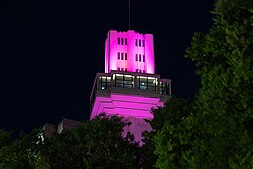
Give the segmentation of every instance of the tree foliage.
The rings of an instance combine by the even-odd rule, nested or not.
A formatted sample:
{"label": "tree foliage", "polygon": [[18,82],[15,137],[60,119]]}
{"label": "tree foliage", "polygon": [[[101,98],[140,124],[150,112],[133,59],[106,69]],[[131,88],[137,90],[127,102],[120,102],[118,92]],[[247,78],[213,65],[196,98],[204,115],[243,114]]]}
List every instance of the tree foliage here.
{"label": "tree foliage", "polygon": [[[193,37],[191,47],[187,49],[186,56],[196,63],[197,73],[201,78],[201,87],[192,106],[187,108],[186,111],[179,107],[172,111],[166,106],[163,111],[164,124],[159,123],[157,133],[155,136],[155,152],[159,157],[156,164],[159,168],[240,168],[253,168],[253,155],[251,131],[249,127],[253,116],[253,42],[253,5],[252,0],[217,0],[215,6],[213,13],[213,26],[207,34],[199,33],[195,33]],[[189,116],[184,117],[176,123],[168,119],[176,115],[178,111],[182,113],[188,112]],[[172,116],[164,115],[171,113]]]}
{"label": "tree foliage", "polygon": [[20,137],[16,140],[12,141],[11,137],[11,133],[2,130],[0,133],[0,141],[5,140],[5,145],[0,148],[0,166],[1,168],[12,169],[47,169],[47,165],[46,164],[43,160],[44,160],[43,156],[41,156],[43,148],[43,143],[41,135],[43,130],[39,129],[35,129],[29,134],[25,134],[21,131]]}
{"label": "tree foliage", "polygon": [[122,137],[122,133],[123,129],[128,123],[124,121],[120,117],[114,116],[107,117],[103,114],[90,121],[85,122],[77,128],[70,131],[64,131],[60,134],[56,134],[52,137],[48,139],[42,139],[41,130],[37,129],[29,134],[22,134],[16,141],[9,140],[11,134],[2,130],[1,129],[0,136],[1,145],[0,150],[0,168],[11,169],[65,169],[88,168],[92,169],[98,168],[102,169],[115,168],[131,168],[140,168],[140,154],[138,144],[133,141],[133,136],[129,132],[126,137]]}
{"label": "tree foliage", "polygon": [[52,169],[62,168],[66,168],[70,169],[73,168],[99,168],[103,169],[112,168],[139,168],[140,163],[138,149],[138,143],[133,143],[132,137],[129,133],[125,139],[122,135],[123,128],[128,124],[120,118],[115,116],[105,117],[105,115],[100,115],[92,120],[83,123],[79,128],[75,129],[70,132],[66,132],[62,134],[57,135],[48,141],[46,154],[48,163],[49,163]]}
{"label": "tree foliage", "polygon": [[155,167],[160,168],[185,168],[189,165],[185,158],[185,156],[189,155],[189,152],[192,148],[190,140],[192,137],[191,128],[188,127],[192,124],[186,124],[186,119],[192,115],[192,101],[186,99],[180,98],[175,98],[175,97],[168,101],[164,107],[153,110],[154,118],[151,122],[151,125],[154,130],[151,134],[151,138],[149,142],[151,142],[153,147],[153,151],[157,159],[153,162]]}
{"label": "tree foliage", "polygon": [[[197,71],[201,78],[201,82],[202,86],[199,92],[196,104],[197,115],[198,121],[202,127],[200,131],[202,136],[199,141],[204,144],[198,147],[199,152],[199,161],[202,161],[202,166],[207,168],[252,168],[252,144],[250,144],[250,139],[248,131],[245,124],[253,118],[253,109],[252,105],[253,101],[253,39],[253,5],[252,1],[246,0],[241,1],[237,0],[218,0],[215,6],[214,13],[214,22],[212,27],[208,34],[204,35],[199,33],[195,34],[193,38],[192,45],[187,51],[187,56],[195,62],[198,68]],[[203,158],[205,156],[209,157],[207,159]]]}

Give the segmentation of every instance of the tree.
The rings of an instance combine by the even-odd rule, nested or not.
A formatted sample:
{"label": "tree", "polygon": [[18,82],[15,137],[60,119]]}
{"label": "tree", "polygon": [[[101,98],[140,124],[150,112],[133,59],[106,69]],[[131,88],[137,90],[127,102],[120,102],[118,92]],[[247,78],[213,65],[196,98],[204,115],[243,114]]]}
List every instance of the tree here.
{"label": "tree", "polygon": [[[150,132],[149,138],[147,142],[148,144],[145,143],[144,147],[146,150],[145,146],[148,146],[149,150],[149,154],[151,154],[150,151],[155,155],[151,156],[154,160],[152,166],[145,168],[155,168],[153,167],[162,168],[185,168],[190,165],[184,159],[191,147],[191,143],[190,141],[191,135],[190,128],[185,124],[185,120],[191,115],[192,111],[192,101],[186,99],[174,97],[168,101],[163,108],[161,107],[157,109],[153,110],[154,118],[151,122],[151,125],[154,131]],[[144,159],[146,158],[150,159],[150,157],[146,157],[144,152]]]}
{"label": "tree", "polygon": [[201,33],[196,33],[193,37],[192,46],[186,50],[187,57],[193,60],[196,64],[197,68],[197,72],[201,77],[201,88],[198,94],[195,106],[197,113],[195,122],[198,122],[197,126],[201,127],[195,146],[196,157],[200,168],[252,168],[252,146],[249,135],[248,130],[245,125],[247,122],[252,120],[253,114],[253,84],[253,28],[253,4],[251,0],[218,0],[212,13],[214,14],[213,25],[209,32],[205,35]]}
{"label": "tree", "polygon": [[11,137],[11,133],[2,130],[0,134],[1,136],[0,141],[5,140],[5,146],[2,146],[0,150],[0,166],[1,168],[12,169],[47,169],[48,167],[44,161],[43,162],[44,159],[42,155],[41,157],[41,153],[43,149],[43,141],[41,135],[43,130],[39,129],[35,129],[29,134],[24,134],[22,131],[18,140],[12,141]]}
{"label": "tree", "polygon": [[124,169],[133,168],[139,168],[139,163],[138,144],[133,142],[134,138],[129,132],[126,137],[122,137],[122,133],[125,126],[129,124],[123,121],[122,118],[115,116],[105,117],[105,115],[102,115],[84,125],[84,130],[81,129],[80,136],[82,144],[88,150],[84,158],[86,168],[120,168]]}
{"label": "tree", "polygon": [[[199,33],[194,34],[191,47],[186,50],[186,56],[196,63],[197,73],[201,79],[201,87],[193,104],[181,104],[181,101],[175,103],[172,99],[170,104],[154,113],[155,116],[154,121],[158,122],[151,127],[158,128],[154,137],[155,149],[155,154],[159,155],[156,164],[157,168],[236,168],[240,169],[245,168],[253,168],[253,148],[252,131],[249,127],[253,128],[252,122],[253,116],[253,38],[253,5],[252,0],[217,0],[213,13],[213,26],[207,34]],[[181,114],[179,120],[175,120],[178,113]]]}
{"label": "tree", "polygon": [[80,147],[80,143],[78,141],[75,137],[73,137],[72,131],[64,131],[64,132],[60,134],[56,134],[45,142],[45,152],[44,156],[46,157],[46,161],[50,167],[50,169],[61,169],[84,168],[83,164],[82,155]]}
{"label": "tree", "polygon": [[12,144],[11,132],[8,132],[2,129],[0,131],[0,149],[6,146],[8,146]]}
{"label": "tree", "polygon": [[62,134],[57,135],[47,141],[46,145],[47,149],[45,153],[46,157],[48,163],[52,169],[65,168],[71,169],[72,168],[99,168],[103,169],[112,168],[139,168],[140,165],[139,150],[138,144],[133,142],[133,136],[129,134],[124,138],[122,136],[122,132],[127,123],[122,120],[122,118],[115,116],[106,117],[103,113],[97,117],[90,121],[85,122],[79,127],[69,132],[66,131]]}

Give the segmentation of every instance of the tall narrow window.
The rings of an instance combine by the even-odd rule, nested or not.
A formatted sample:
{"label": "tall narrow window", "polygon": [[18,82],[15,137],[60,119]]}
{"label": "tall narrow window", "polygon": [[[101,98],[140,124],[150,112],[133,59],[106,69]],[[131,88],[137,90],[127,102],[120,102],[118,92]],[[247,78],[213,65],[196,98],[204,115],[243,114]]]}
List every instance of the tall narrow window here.
{"label": "tall narrow window", "polygon": [[139,46],[141,46],[141,39],[139,39]]}
{"label": "tall narrow window", "polygon": [[145,42],[146,41],[142,40],[142,46],[145,47]]}
{"label": "tall narrow window", "polygon": [[124,45],[124,38],[121,38],[121,45]]}
{"label": "tall narrow window", "polygon": [[121,68],[121,71],[124,71],[124,68]]}
{"label": "tall narrow window", "polygon": [[136,72],[138,72],[138,69],[136,69]]}
{"label": "tall narrow window", "polygon": [[135,39],[135,46],[138,46],[138,41],[139,40]]}
{"label": "tall narrow window", "polygon": [[125,68],[125,71],[127,71],[127,68]]}
{"label": "tall narrow window", "polygon": [[118,52],[118,60],[120,60],[120,52]]}
{"label": "tall narrow window", "polygon": [[117,70],[120,71],[120,68],[118,66]]}
{"label": "tall narrow window", "polygon": [[141,54],[139,54],[139,62],[141,62]]}
{"label": "tall narrow window", "polygon": [[135,59],[135,61],[138,61],[138,54],[136,54]]}
{"label": "tall narrow window", "polygon": [[145,55],[143,55],[143,62],[145,62]]}
{"label": "tall narrow window", "polygon": [[125,60],[127,60],[127,53],[125,53]]}
{"label": "tall narrow window", "polygon": [[143,71],[139,70],[139,74],[140,73]]}
{"label": "tall narrow window", "polygon": [[124,60],[124,53],[121,53],[121,60]]}
{"label": "tall narrow window", "polygon": [[127,45],[127,38],[125,38],[125,45]]}
{"label": "tall narrow window", "polygon": [[143,73],[145,73],[145,70],[143,70]]}
{"label": "tall narrow window", "polygon": [[120,44],[120,38],[118,36],[118,44]]}

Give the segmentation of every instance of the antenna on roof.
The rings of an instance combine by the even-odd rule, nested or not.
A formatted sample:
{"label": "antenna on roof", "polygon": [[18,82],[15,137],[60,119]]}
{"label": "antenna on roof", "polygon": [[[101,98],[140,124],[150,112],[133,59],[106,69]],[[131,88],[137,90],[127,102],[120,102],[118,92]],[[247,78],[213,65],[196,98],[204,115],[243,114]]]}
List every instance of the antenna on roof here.
{"label": "antenna on roof", "polygon": [[131,17],[130,12],[130,0],[129,1],[129,31],[130,29],[130,15]]}

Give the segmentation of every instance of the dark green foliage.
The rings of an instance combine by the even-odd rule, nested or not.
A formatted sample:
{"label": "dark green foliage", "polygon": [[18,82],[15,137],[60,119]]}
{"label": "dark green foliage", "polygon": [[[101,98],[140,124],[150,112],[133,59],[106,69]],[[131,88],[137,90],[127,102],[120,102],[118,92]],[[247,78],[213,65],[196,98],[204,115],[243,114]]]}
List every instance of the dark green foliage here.
{"label": "dark green foliage", "polygon": [[152,134],[151,138],[148,144],[152,143],[151,146],[154,149],[152,150],[155,154],[157,159],[153,161],[154,166],[161,168],[185,168],[189,167],[188,162],[184,157],[188,156],[191,149],[192,139],[191,126],[185,122],[188,117],[192,115],[192,105],[191,101],[181,98],[173,98],[167,102],[164,108],[160,108],[153,110],[154,118],[151,122],[152,128],[155,130],[149,134]]}
{"label": "dark green foliage", "polygon": [[139,168],[140,164],[139,159],[138,145],[131,142],[132,135],[128,135],[125,139],[122,136],[123,127],[127,125],[121,118],[114,116],[109,117],[105,117],[105,115],[100,115],[92,120],[83,123],[79,128],[75,129],[70,132],[65,132],[62,134],[57,135],[48,141],[46,154],[47,160],[52,169],[64,169],[89,168],[93,169],[98,168],[104,169],[115,168]]}
{"label": "dark green foliage", "polygon": [[248,169],[253,168],[253,146],[252,142],[253,112],[253,30],[253,4],[252,0],[217,0],[213,14],[213,26],[207,34],[197,33],[194,34],[191,47],[187,49],[186,56],[196,63],[197,73],[201,78],[201,87],[193,104],[178,100],[171,100],[171,104],[156,111],[153,126],[156,131],[154,138],[155,148],[155,153],[159,156],[155,165],[159,168],[201,168],[205,169],[212,168],[227,168]]}
{"label": "dark green foliage", "polygon": [[4,131],[2,128],[0,131],[0,149],[3,147],[11,145],[12,141],[11,134],[11,132]]}
{"label": "dark green foliage", "polygon": [[139,164],[138,153],[138,148],[137,144],[130,143],[134,137],[129,135],[125,138],[122,137],[123,128],[127,125],[121,118],[114,116],[109,117],[109,120],[102,116],[96,118],[90,123],[84,124],[84,130],[81,130],[79,138],[81,138],[84,147],[86,144],[86,149],[88,150],[84,159],[87,168],[130,168],[138,168]]}
{"label": "dark green foliage", "polygon": [[3,140],[8,140],[8,143],[0,149],[0,167],[5,169],[33,169],[37,168],[46,169],[47,167],[43,160],[43,156],[41,156],[41,155],[43,148],[42,134],[42,130],[38,129],[34,129],[31,133],[27,135],[28,134],[21,133],[19,138],[15,141],[11,141],[11,134],[3,131],[0,132],[6,134],[2,135],[1,133],[0,139]]}
{"label": "dark green foliage", "polygon": [[154,153],[155,148],[155,144],[154,139],[155,131],[147,132],[148,131],[142,133],[142,134],[144,138],[143,141],[145,144],[141,147],[140,148],[142,157],[141,160],[141,164],[143,168],[144,169],[151,169],[155,168],[155,164],[158,157]]}
{"label": "dark green foliage", "polygon": [[82,163],[82,157],[78,147],[79,145],[76,140],[71,133],[72,132],[65,132],[61,134],[56,134],[51,138],[45,142],[45,152],[44,156],[46,157],[46,160],[49,165],[51,169],[60,169],[83,168]]}
{"label": "dark green foliage", "polygon": [[[201,136],[198,141],[204,144],[198,147],[198,159],[202,166],[206,168],[252,168],[252,145],[250,142],[248,132],[244,122],[250,121],[253,116],[253,60],[253,5],[252,1],[246,0],[219,0],[216,4],[214,12],[214,24],[208,34],[204,35],[199,33],[194,35],[191,48],[187,49],[187,56],[195,62],[198,67],[197,72],[201,77],[201,82],[202,86],[199,92],[196,103],[197,117],[199,124],[203,128],[200,130]],[[202,157],[207,156],[207,158]]]}
{"label": "dark green foliage", "polygon": [[37,129],[27,135],[22,133],[19,139],[13,142],[10,139],[10,133],[1,130],[0,135],[1,146],[0,151],[0,168],[9,169],[68,169],[85,168],[98,169],[96,168],[105,169],[114,168],[131,169],[140,168],[140,154],[138,144],[133,142],[133,136],[128,133],[126,137],[122,138],[122,133],[124,126],[129,125],[119,117],[113,116],[107,117],[103,114],[90,121],[85,122],[77,128],[70,131],[65,131],[60,134],[56,134],[49,139],[42,139],[42,131]]}

